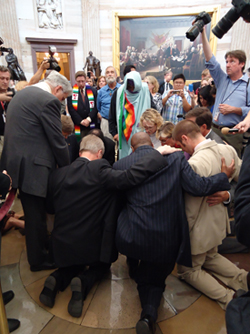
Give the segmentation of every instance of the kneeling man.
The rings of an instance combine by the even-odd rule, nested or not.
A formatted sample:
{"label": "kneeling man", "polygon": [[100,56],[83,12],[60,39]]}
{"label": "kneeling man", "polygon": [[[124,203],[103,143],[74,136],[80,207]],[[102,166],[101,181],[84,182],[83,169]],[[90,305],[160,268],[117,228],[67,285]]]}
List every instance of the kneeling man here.
{"label": "kneeling man", "polygon": [[[230,261],[218,253],[218,247],[226,236],[226,232],[230,230],[228,215],[226,206],[222,203],[210,207],[207,202],[207,197],[195,198],[189,194],[186,194],[185,199],[186,213],[189,225],[190,238],[192,258],[192,267],[182,266],[178,266],[178,272],[180,277],[212,299],[214,299],[225,310],[228,304],[232,300],[235,290],[239,289],[248,290],[250,282],[249,274],[244,270],[240,269]],[[189,162],[193,170],[201,176],[210,176],[219,172],[221,159],[223,156],[228,164],[233,158],[235,162],[235,171],[232,178],[237,181],[241,165],[241,161],[238,157],[234,148],[230,145],[218,144],[213,140],[203,137],[197,124],[189,120],[185,120],[178,123],[173,132],[173,137],[182,148],[186,152],[191,155]],[[229,289],[221,285],[213,276],[214,276],[224,283]]]}

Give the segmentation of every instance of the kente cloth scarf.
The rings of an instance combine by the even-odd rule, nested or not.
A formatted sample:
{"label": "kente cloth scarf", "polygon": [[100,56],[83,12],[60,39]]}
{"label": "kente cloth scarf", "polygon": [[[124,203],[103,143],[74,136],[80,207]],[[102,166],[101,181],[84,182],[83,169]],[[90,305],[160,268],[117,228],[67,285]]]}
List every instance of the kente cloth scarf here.
{"label": "kente cloth scarf", "polygon": [[119,132],[119,137],[120,149],[121,147],[122,137],[122,133],[123,133],[127,143],[129,139],[132,132],[132,128],[135,122],[135,112],[134,107],[130,102],[127,97],[127,94],[123,91],[120,97],[120,108],[123,112],[120,113],[119,122],[119,128],[123,130]]}
{"label": "kente cloth scarf", "polygon": [[[72,105],[75,110],[77,110],[78,106],[79,88],[77,84],[76,83],[73,87],[72,101]],[[92,90],[88,87],[86,86],[85,88],[89,103],[90,112],[93,110],[94,106],[94,96]],[[80,126],[79,125],[75,125],[75,133],[77,137],[77,140],[80,140],[81,138]]]}

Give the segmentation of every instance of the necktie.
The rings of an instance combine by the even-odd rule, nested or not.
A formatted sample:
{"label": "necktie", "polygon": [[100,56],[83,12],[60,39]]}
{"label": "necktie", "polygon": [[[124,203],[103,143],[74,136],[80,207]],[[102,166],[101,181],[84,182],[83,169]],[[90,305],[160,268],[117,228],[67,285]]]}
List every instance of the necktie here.
{"label": "necktie", "polygon": [[85,96],[82,88],[80,91],[82,98],[83,102],[85,102]]}

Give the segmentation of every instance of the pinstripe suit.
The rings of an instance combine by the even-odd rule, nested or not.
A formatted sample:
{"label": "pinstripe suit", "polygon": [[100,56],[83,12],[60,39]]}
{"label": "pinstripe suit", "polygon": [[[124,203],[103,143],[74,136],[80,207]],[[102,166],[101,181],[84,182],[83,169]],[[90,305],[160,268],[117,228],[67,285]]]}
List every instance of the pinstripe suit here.
{"label": "pinstripe suit", "polygon": [[[213,193],[221,189],[225,190],[230,188],[226,175],[222,174],[216,176],[212,179],[201,178],[196,174],[192,170],[181,152],[177,152],[166,157],[168,166],[151,177],[135,189],[127,191],[126,195],[127,201],[119,217],[116,236],[116,242],[118,250],[122,253],[132,258],[141,260],[140,264],[138,268],[136,280],[143,310],[142,316],[149,313],[156,321],[157,315],[157,309],[160,303],[162,293],[165,288],[165,280],[167,276],[171,271],[176,261],[179,263],[190,263],[191,257],[188,225],[185,213],[185,208],[183,196],[183,189],[193,195],[200,196],[203,194]],[[149,146],[141,146],[132,154],[114,164],[114,169],[126,169],[146,154],[150,152],[153,148]]]}

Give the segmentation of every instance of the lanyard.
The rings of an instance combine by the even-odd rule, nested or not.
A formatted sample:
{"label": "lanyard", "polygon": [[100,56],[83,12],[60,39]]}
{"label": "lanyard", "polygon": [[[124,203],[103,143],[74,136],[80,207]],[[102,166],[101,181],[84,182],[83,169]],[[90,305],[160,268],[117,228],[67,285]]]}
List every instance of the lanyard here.
{"label": "lanyard", "polygon": [[221,104],[222,104],[233,94],[242,83],[244,81],[240,81],[238,84],[230,94],[225,98],[225,95],[227,91],[229,84],[229,80],[225,91],[223,96]]}

